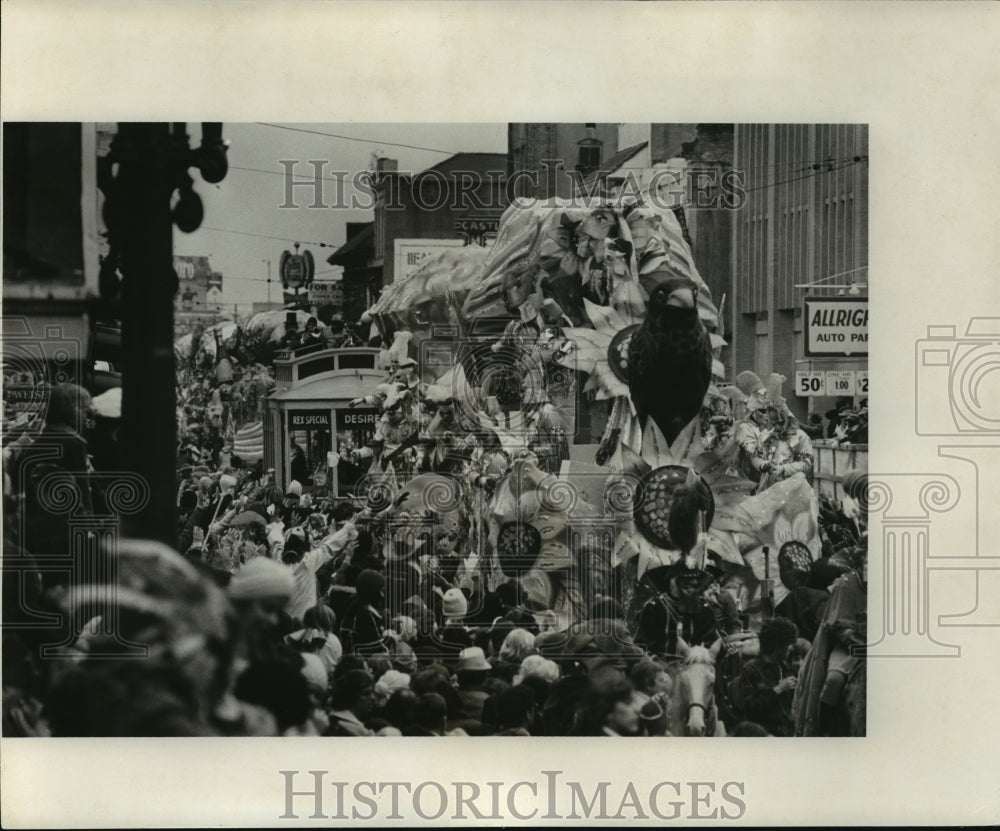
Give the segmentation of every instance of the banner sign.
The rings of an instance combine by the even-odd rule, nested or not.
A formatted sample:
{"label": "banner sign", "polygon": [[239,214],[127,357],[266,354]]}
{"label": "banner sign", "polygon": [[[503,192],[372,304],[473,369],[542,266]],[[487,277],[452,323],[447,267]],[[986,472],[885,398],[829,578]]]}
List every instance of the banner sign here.
{"label": "banner sign", "polygon": [[336,422],[337,432],[341,431],[355,429],[373,429],[377,424],[379,416],[378,411],[373,408],[340,409],[336,413]]}
{"label": "banner sign", "polygon": [[868,371],[859,371],[855,373],[855,379],[856,383],[855,392],[855,396],[868,397]]}
{"label": "banner sign", "polygon": [[826,298],[809,298],[805,300],[804,318],[805,356],[816,357],[838,355],[868,355],[868,299],[857,297],[830,297]]}
{"label": "banner sign", "polygon": [[825,373],[821,371],[814,371],[806,372],[800,371],[795,373],[795,388],[797,397],[808,397],[821,396],[825,395]]}
{"label": "banner sign", "polygon": [[419,269],[425,259],[440,253],[450,248],[462,247],[466,244],[464,239],[404,239],[398,238],[393,241],[394,250],[393,271],[393,281],[397,282],[408,277],[414,272]]}
{"label": "banner sign", "polygon": [[299,410],[297,411],[289,411],[289,429],[329,429],[331,424],[330,412],[327,410]]}
{"label": "banner sign", "polygon": [[332,305],[333,306],[342,306],[344,301],[344,291],[342,282],[338,281],[315,281],[308,287],[308,303],[318,306]]}
{"label": "banner sign", "polygon": [[868,397],[868,371],[847,371],[839,370],[837,371],[799,371],[795,373],[795,389],[797,397]]}
{"label": "banner sign", "polygon": [[845,397],[850,397],[854,395],[855,385],[855,375],[854,371],[826,371],[826,393],[828,396]]}
{"label": "banner sign", "polygon": [[454,220],[454,227],[456,232],[464,237],[468,243],[483,246],[487,245],[496,239],[499,226],[500,216],[474,215],[468,215]]}

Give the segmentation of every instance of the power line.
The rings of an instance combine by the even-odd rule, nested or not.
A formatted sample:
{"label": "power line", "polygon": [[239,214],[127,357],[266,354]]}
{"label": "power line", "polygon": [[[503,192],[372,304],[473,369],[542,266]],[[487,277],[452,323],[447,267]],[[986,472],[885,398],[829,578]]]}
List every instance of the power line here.
{"label": "power line", "polygon": [[301,238],[297,238],[268,235],[230,229],[225,229],[208,226],[201,226],[202,230],[206,230],[269,239],[273,239],[290,242],[297,242],[304,245],[311,245],[321,247],[337,248],[341,247],[344,243],[330,243],[304,240]]}
{"label": "power line", "polygon": [[[279,171],[229,165],[229,169],[260,173],[285,177],[288,171]],[[345,179],[326,176],[320,176],[319,179],[343,184],[347,181]],[[312,181],[317,177],[310,178],[301,180],[301,182],[307,184]]]}
{"label": "power line", "polygon": [[[808,161],[799,159],[754,166],[754,169],[787,168],[799,166],[796,170],[790,171],[796,173],[811,170],[817,170],[824,166],[834,165],[858,159],[856,156],[845,156],[838,158],[827,158],[822,160]],[[613,170],[650,170],[650,166],[642,165],[623,165]],[[690,160],[688,165],[698,171],[699,160]]]}
{"label": "power line", "polygon": [[858,161],[853,160],[839,166],[833,166],[798,177],[777,182],[765,184],[758,187],[744,190],[744,193],[750,193],[786,184],[845,169],[859,163],[867,161],[867,156],[855,157]]}
{"label": "power line", "polygon": [[450,155],[455,155],[457,151],[426,147],[400,143],[361,138],[322,131],[299,128],[267,122],[255,122],[261,125],[279,129],[317,135],[369,144],[389,146]]}

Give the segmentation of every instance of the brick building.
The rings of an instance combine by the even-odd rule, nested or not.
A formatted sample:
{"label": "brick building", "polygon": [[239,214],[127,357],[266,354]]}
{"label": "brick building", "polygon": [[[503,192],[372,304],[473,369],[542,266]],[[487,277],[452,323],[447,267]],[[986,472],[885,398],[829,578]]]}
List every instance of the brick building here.
{"label": "brick building", "polygon": [[[505,203],[506,157],[502,154],[480,153],[459,153],[415,175],[399,171],[396,160],[380,158],[377,170],[377,198],[373,231],[373,266],[381,270],[382,286],[393,282],[397,269],[394,251],[395,240],[420,239],[463,240],[467,242],[488,242],[488,227],[496,228]],[[477,222],[481,230],[471,237],[466,228]]]}
{"label": "brick building", "polygon": [[507,173],[512,182],[513,195],[543,198],[555,196],[568,197],[573,194],[574,171],[585,177],[600,167],[602,163],[619,151],[618,124],[532,123],[510,123],[508,127]]}

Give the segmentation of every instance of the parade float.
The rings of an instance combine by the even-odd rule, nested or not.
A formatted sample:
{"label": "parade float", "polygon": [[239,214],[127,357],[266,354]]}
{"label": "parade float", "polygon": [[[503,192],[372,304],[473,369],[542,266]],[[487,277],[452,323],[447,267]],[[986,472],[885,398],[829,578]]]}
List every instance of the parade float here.
{"label": "parade float", "polygon": [[[552,200],[518,200],[504,212],[494,247],[453,249],[429,260],[407,279],[389,286],[366,314],[389,346],[382,355],[388,376],[377,397],[382,414],[369,475],[362,484],[383,519],[401,528],[416,523],[424,529],[419,545],[386,553],[428,567],[475,570],[488,589],[513,581],[526,608],[539,610],[541,625],[564,630],[585,617],[595,599],[611,597],[621,603],[635,632],[650,602],[681,619],[685,603],[677,581],[723,584],[750,625],[784,599],[792,579],[821,554],[818,509],[807,464],[796,470],[788,443],[796,428],[781,395],[780,376],[764,382],[744,372],[738,385],[726,381],[720,355],[725,343],[722,320],[673,211],[644,200],[625,206]],[[696,534],[683,546],[673,538],[678,488],[702,495],[691,516]],[[582,423],[604,425],[580,447]],[[461,531],[443,554],[435,539],[451,538]],[[579,449],[589,449],[594,457],[582,460]]]}

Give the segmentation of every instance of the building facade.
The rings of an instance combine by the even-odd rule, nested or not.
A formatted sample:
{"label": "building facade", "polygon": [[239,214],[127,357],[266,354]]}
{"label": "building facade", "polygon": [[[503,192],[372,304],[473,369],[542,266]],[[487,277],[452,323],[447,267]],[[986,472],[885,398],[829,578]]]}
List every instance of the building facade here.
{"label": "building facade", "polygon": [[[735,127],[734,168],[742,173],[745,201],[735,213],[732,231],[732,290],[730,347],[735,370],[752,369],[765,380],[773,371],[785,376],[784,394],[792,410],[801,420],[810,411],[826,412],[838,397],[867,398],[867,332],[848,332],[841,350],[807,342],[809,323],[832,322],[842,303],[866,310],[868,291],[868,137],[866,125],[740,124]],[[827,390],[818,373],[853,373],[856,386]],[[796,373],[814,373],[824,394],[796,388]],[[814,306],[810,320],[805,316],[806,300],[822,300]],[[840,338],[844,332],[830,332],[827,337]]]}
{"label": "building facade", "polygon": [[507,170],[513,196],[544,198],[572,196],[576,180],[574,172],[585,178],[619,150],[619,125],[590,123],[510,123],[508,127]]}
{"label": "building facade", "polygon": [[435,239],[484,243],[490,240],[489,228],[496,228],[505,205],[506,157],[502,154],[480,153],[459,153],[415,175],[399,171],[396,160],[380,158],[377,169],[377,195],[373,231],[373,266],[381,271],[382,286],[392,283],[401,269],[395,259],[396,241],[410,239]]}
{"label": "building facade", "polygon": [[352,322],[357,321],[378,295],[382,285],[382,269],[376,262],[374,244],[374,222],[347,222],[346,227],[346,243],[326,259],[330,265],[343,267],[343,306],[342,313],[345,321]]}

